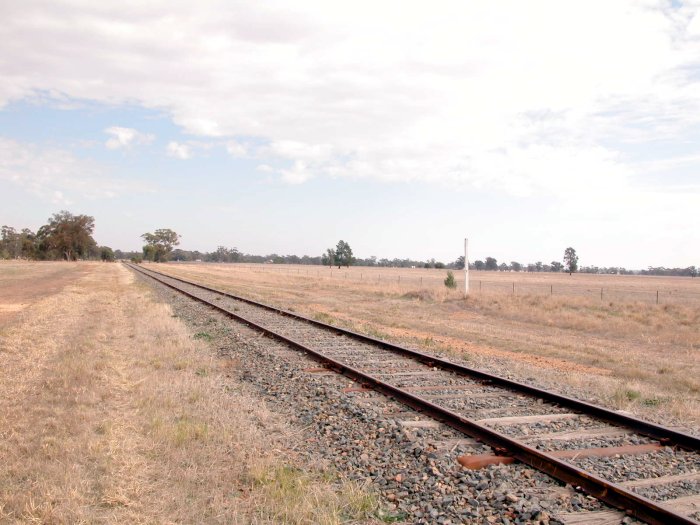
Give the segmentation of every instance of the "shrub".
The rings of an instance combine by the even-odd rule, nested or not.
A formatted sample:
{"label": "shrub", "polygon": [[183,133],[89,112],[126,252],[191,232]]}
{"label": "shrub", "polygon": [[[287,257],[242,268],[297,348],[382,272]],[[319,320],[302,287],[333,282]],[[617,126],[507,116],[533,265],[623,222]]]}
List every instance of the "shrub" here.
{"label": "shrub", "polygon": [[456,283],[453,272],[448,270],[447,275],[447,276],[444,281],[445,286],[449,288],[456,288],[457,283]]}

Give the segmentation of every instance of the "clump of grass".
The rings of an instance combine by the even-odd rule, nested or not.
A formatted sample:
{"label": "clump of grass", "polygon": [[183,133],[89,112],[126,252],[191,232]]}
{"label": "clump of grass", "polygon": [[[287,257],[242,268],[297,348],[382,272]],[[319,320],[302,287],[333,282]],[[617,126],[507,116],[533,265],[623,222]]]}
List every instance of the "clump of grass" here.
{"label": "clump of grass", "polygon": [[324,323],[329,324],[333,324],[335,320],[335,318],[334,317],[324,312],[319,312],[314,314],[313,318],[318,321]]}
{"label": "clump of grass", "polygon": [[210,341],[212,340],[212,335],[206,332],[201,331],[194,334],[194,339],[197,339],[209,342]]}
{"label": "clump of grass", "polygon": [[414,299],[420,301],[426,301],[432,299],[432,295],[430,290],[424,289],[419,290],[414,290],[407,292],[402,295],[402,298],[407,299]]}
{"label": "clump of grass", "polygon": [[325,478],[288,465],[266,466],[251,473],[251,481],[256,491],[255,501],[259,517],[278,523],[297,524],[317,523],[322,524],[338,524],[348,521],[366,520],[376,514],[378,506],[377,497],[357,483],[344,483],[342,494],[332,488]]}

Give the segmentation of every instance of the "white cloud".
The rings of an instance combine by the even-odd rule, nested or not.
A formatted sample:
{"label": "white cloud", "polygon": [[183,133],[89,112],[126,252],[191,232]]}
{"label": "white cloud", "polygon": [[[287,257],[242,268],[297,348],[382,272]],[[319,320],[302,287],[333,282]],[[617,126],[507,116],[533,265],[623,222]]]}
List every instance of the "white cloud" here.
{"label": "white cloud", "polygon": [[46,201],[58,204],[71,205],[76,198],[97,199],[113,198],[127,192],[145,192],[150,190],[149,185],[116,179],[107,175],[102,167],[94,162],[76,157],[73,153],[57,148],[41,148],[35,145],[0,137],[0,180],[21,187]]}
{"label": "white cloud", "polygon": [[266,164],[260,164],[255,168],[259,171],[266,173],[271,173],[275,171],[270,165]]}
{"label": "white cloud", "polygon": [[105,146],[109,149],[127,149],[134,145],[146,145],[152,143],[155,138],[153,134],[142,133],[132,128],[114,126],[103,130],[112,137],[105,142]]}
{"label": "white cloud", "polygon": [[228,153],[232,156],[238,158],[243,158],[247,157],[249,153],[247,146],[237,141],[231,140],[226,143],[226,148]]}
{"label": "white cloud", "polygon": [[192,149],[190,145],[182,143],[179,143],[175,141],[170,141],[167,146],[167,151],[168,155],[184,160],[192,158]]}
{"label": "white cloud", "polygon": [[[543,191],[558,196],[579,192],[581,183],[623,189],[636,184],[633,167],[624,151],[660,139],[679,140],[700,123],[700,47],[698,6],[686,3],[675,8],[663,2],[590,1],[579,4],[560,1],[479,3],[444,1],[435,6],[419,2],[324,2],[221,2],[200,5],[160,3],[131,7],[126,15],[119,3],[82,4],[34,1],[32,11],[23,4],[3,3],[0,104],[40,92],[109,103],[135,103],[167,111],[188,134],[221,138],[233,157],[253,157],[274,168],[282,179],[296,184],[318,176],[371,178],[388,181],[424,181],[529,195]],[[183,159],[191,158],[197,146],[190,141],[168,143],[167,154]],[[136,140],[114,134],[112,146],[121,147]],[[255,137],[256,149],[231,137]]]}

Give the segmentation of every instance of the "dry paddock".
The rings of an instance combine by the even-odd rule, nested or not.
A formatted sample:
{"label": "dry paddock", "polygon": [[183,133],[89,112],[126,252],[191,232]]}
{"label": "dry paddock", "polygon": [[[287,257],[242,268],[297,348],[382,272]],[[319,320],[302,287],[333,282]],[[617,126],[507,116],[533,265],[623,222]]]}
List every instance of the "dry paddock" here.
{"label": "dry paddock", "polygon": [[294,430],[232,378],[236,363],[217,357],[214,349],[195,337],[172,313],[171,306],[155,300],[150,288],[135,280],[133,274],[120,264],[82,263],[27,263],[1,262],[0,271],[0,359],[0,523],[338,523],[343,520],[370,522],[377,500],[362,488],[298,464],[288,448],[295,442]]}

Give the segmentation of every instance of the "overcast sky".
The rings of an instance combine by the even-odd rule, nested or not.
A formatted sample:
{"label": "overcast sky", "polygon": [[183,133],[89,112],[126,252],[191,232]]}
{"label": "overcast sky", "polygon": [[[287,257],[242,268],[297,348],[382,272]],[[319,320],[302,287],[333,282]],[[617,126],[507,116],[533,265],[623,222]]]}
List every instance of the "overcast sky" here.
{"label": "overcast sky", "polygon": [[0,5],[0,223],[35,229],[61,208],[96,217],[96,241],[120,249],[140,249],[142,232],[171,227],[182,235],[181,248],[208,250],[222,244],[248,253],[319,254],[342,238],[349,242],[357,256],[432,258],[449,262],[460,254],[464,236],[470,237],[470,260],[492,256],[503,262],[560,261],[567,245],[576,248],[582,265],[641,267],[700,265],[700,3],[675,1],[391,2],[372,1],[156,2],[1,1]]}

